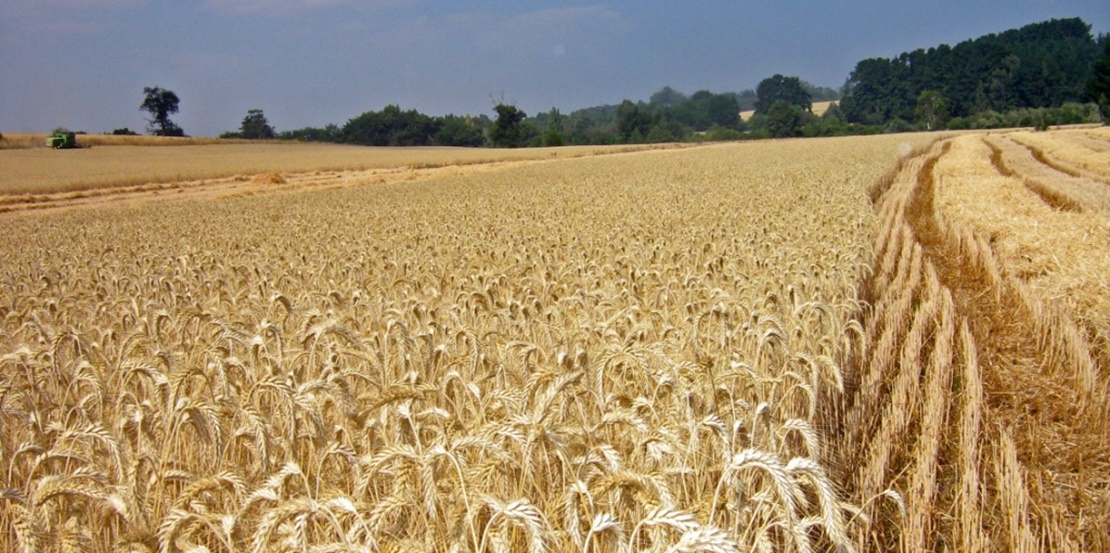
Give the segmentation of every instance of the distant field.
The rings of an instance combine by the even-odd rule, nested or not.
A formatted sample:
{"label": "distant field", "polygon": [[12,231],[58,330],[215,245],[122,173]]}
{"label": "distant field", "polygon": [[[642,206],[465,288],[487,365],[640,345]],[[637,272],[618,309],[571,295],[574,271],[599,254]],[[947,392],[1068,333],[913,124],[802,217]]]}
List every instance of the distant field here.
{"label": "distant field", "polygon": [[[85,146],[127,145],[146,146],[172,146],[218,144],[249,143],[250,141],[243,140],[202,137],[166,137],[139,135],[83,134],[77,134],[78,145]],[[9,149],[38,149],[45,148],[45,139],[51,134],[47,133],[3,133],[0,143],[0,150]]]}
{"label": "distant field", "polygon": [[0,195],[38,194],[79,191],[110,186],[134,186],[155,183],[192,181],[269,173],[362,170],[404,167],[426,167],[581,156],[661,147],[597,146],[516,149],[512,150],[438,147],[404,148],[371,147],[295,142],[226,142],[197,139],[177,145],[174,140],[149,137],[124,137],[139,140],[133,145],[101,145],[91,137],[80,136],[79,142],[93,147],[73,150],[54,150],[45,148],[0,150]]}
{"label": "distant field", "polygon": [[[820,102],[812,102],[812,112],[814,115],[821,116],[828,110],[831,105],[838,102],[833,101],[824,101]],[[748,110],[740,113],[742,120],[749,121],[754,114],[754,110]]]}

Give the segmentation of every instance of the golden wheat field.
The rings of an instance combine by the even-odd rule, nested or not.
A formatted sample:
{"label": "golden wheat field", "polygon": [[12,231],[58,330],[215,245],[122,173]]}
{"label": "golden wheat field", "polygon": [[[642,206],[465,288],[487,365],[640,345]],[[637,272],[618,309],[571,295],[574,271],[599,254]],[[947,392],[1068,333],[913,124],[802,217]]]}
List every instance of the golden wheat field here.
{"label": "golden wheat field", "polygon": [[[333,172],[420,168],[573,157],[667,147],[659,145],[584,146],[503,150],[442,147],[368,147],[318,143],[238,141],[233,140],[156,137],[119,137],[108,135],[78,135],[78,143],[86,147],[70,150],[53,150],[45,147],[0,149],[0,196],[30,196],[48,193],[85,193],[108,187],[156,185],[180,187],[268,172]],[[7,135],[3,139],[42,145],[42,135]]]}
{"label": "golden wheat field", "polygon": [[[1107,226],[1095,183],[1107,177],[1104,129],[1031,134],[908,135],[758,142],[563,159],[421,174],[402,179],[351,178],[334,187],[289,188],[235,196],[201,196],[123,207],[108,203],[0,216],[0,551],[458,551],[670,551],[1100,550],[1110,546],[1110,466],[1107,462],[1106,288],[1097,264]],[[317,168],[258,169],[292,181],[322,178]],[[1076,205],[1054,203],[1049,188]]]}

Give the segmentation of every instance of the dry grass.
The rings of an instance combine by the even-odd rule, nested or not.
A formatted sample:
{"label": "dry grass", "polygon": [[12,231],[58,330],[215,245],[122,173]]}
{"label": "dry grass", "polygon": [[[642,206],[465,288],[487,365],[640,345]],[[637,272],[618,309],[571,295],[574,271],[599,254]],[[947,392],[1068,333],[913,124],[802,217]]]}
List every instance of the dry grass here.
{"label": "dry grass", "polygon": [[895,163],[901,141],[925,142],[931,138],[901,136],[759,143],[585,158],[414,182],[21,218],[0,227],[0,503],[0,550],[195,551],[630,551],[851,550],[866,521],[835,479],[822,416],[844,387],[844,372],[856,355],[867,355],[857,287],[873,256],[870,237],[878,228],[865,190]]}

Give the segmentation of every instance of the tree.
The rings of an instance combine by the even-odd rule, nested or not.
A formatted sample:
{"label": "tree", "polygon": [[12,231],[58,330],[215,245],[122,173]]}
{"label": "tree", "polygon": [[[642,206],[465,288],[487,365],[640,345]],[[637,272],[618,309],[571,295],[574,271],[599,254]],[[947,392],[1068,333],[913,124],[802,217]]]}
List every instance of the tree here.
{"label": "tree", "polygon": [[650,110],[648,106],[634,103],[626,99],[618,107],[616,115],[618,132],[623,143],[643,143],[652,128],[659,120],[658,116]]}
{"label": "tree", "polygon": [[712,125],[726,128],[735,129],[740,125],[741,121],[739,114],[740,112],[739,104],[735,96],[724,94],[715,94],[705,100],[706,112]]}
{"label": "tree", "polygon": [[515,148],[521,146],[522,134],[521,122],[526,118],[526,113],[511,104],[499,103],[493,108],[497,115],[489,135],[490,141],[494,147],[507,148]]}
{"label": "tree", "polygon": [[785,77],[779,73],[760,82],[757,88],[757,98],[754,109],[758,113],[767,114],[775,102],[782,101],[806,111],[812,111],[812,102],[810,94],[806,90],[801,80],[797,77]]}
{"label": "tree", "polygon": [[893,105],[897,104],[897,92],[890,89],[901,79],[896,65],[891,61],[880,58],[870,58],[858,62],[844,86],[845,94],[840,104],[847,122],[871,125],[881,124],[890,119]]}
{"label": "tree", "polygon": [[429,146],[440,130],[441,122],[415,110],[402,110],[399,106],[390,104],[378,112],[366,112],[348,121],[341,130],[341,140],[347,143],[371,146]]}
{"label": "tree", "polygon": [[1079,18],[1049,21],[961,42],[953,46],[946,45],[904,53],[892,59],[874,58],[859,62],[846,83],[841,106],[849,122],[880,126],[895,119],[916,120],[915,110],[922,91],[932,90],[942,93],[948,102],[948,113],[962,119],[981,112],[1003,112],[1026,108],[1054,107],[1084,99],[1084,82],[1089,78],[1100,48],[1090,34],[1090,27]]}
{"label": "tree", "polygon": [[139,109],[150,114],[148,130],[151,134],[159,136],[184,136],[184,131],[169,119],[169,115],[179,112],[180,100],[174,92],[157,87],[144,87],[144,100]]}
{"label": "tree", "polygon": [[242,121],[239,134],[243,139],[271,139],[275,138],[276,134],[274,130],[269,124],[261,109],[250,109]]}
{"label": "tree", "polygon": [[542,139],[542,145],[550,147],[561,146],[565,144],[564,132],[563,131],[565,122],[563,116],[557,108],[552,107],[547,115],[546,122],[546,127]]}
{"label": "tree", "polygon": [[665,86],[664,88],[656,92],[650,97],[649,104],[664,106],[671,106],[679,104],[686,101],[687,97],[683,94],[668,86]]}
{"label": "tree", "polygon": [[661,118],[655,123],[644,137],[644,142],[653,144],[669,142],[675,142],[681,140],[684,134],[684,128],[678,123]]}
{"label": "tree", "polygon": [[834,136],[848,134],[852,131],[846,121],[843,113],[837,102],[832,102],[827,109],[820,117],[814,117],[812,120],[805,124],[802,130],[802,134],[809,137],[826,136]]}
{"label": "tree", "polygon": [[442,118],[442,124],[439,131],[435,136],[434,143],[441,146],[476,147],[484,146],[486,140],[481,128],[473,118],[454,115],[448,115]]}
{"label": "tree", "polygon": [[799,136],[802,128],[802,108],[785,100],[778,100],[772,104],[763,118],[763,125],[770,136],[777,138],[783,138]]}
{"label": "tree", "polygon": [[1088,97],[1099,105],[1104,123],[1110,123],[1110,37],[1102,38],[1104,49],[1102,56],[1094,64],[1091,77],[1086,84]]}
{"label": "tree", "polygon": [[339,142],[341,139],[341,132],[339,127],[333,123],[329,123],[322,128],[308,127],[280,132],[277,137],[282,140],[314,141],[325,142]]}
{"label": "tree", "polygon": [[936,130],[942,127],[947,121],[949,117],[949,102],[942,92],[934,90],[924,90],[918,97],[915,112],[915,120],[927,130]]}

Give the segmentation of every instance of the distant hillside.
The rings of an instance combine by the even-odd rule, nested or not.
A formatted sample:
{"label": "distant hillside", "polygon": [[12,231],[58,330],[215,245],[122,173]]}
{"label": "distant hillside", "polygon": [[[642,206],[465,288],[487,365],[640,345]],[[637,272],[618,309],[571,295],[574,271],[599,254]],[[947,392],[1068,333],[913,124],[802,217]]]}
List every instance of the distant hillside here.
{"label": "distant hillside", "polygon": [[1002,112],[1022,108],[1052,107],[1086,100],[1085,84],[1100,52],[1099,43],[1092,37],[1090,26],[1078,18],[1043,22],[962,42],[953,47],[946,45],[904,53],[892,59],[874,58],[860,61],[848,79],[841,107],[849,122],[876,125],[895,120],[913,121],[918,98],[925,91],[938,91],[947,103],[949,114],[957,118],[988,111]]}

